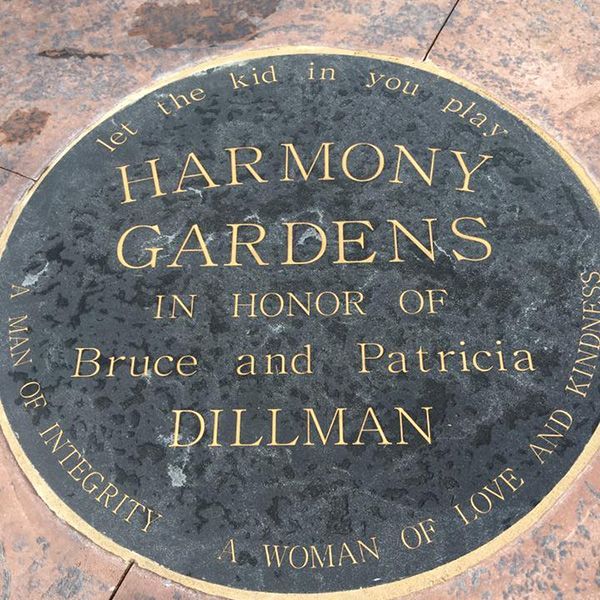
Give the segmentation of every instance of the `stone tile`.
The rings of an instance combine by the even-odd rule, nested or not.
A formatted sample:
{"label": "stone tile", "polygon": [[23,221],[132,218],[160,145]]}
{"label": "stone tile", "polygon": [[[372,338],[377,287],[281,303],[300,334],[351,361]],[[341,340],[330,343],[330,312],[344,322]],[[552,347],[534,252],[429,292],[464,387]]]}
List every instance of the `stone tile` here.
{"label": "stone tile", "polygon": [[76,0],[61,1],[59,10],[51,3],[32,0],[6,1],[0,7],[0,32],[3,42],[3,53],[7,58],[0,67],[0,86],[7,92],[0,107],[0,165],[36,178],[54,155],[83,129],[113,107],[115,103],[161,76],[218,54],[222,55],[245,49],[284,45],[326,45],[351,48],[374,49],[401,56],[422,57],[452,5],[452,0],[432,0],[424,2],[374,0],[368,4],[360,0],[340,1],[278,0],[184,1],[160,2],[133,0],[87,3]]}
{"label": "stone tile", "polygon": [[108,599],[126,567],[125,562],[107,553],[85,539],[56,517],[38,496],[18,467],[9,449],[5,439],[0,433],[0,598],[8,600],[53,600],[64,599],[91,600]]}
{"label": "stone tile", "polygon": [[588,599],[600,597],[600,584],[597,579],[597,569],[600,562],[600,454],[597,454],[569,490],[544,516],[537,524],[518,539],[481,563],[443,584],[410,596],[410,600],[428,600],[442,598],[453,600],[487,599],[532,600],[552,598],[575,599]]}
{"label": "stone tile", "polygon": [[562,143],[597,180],[600,176],[600,45],[598,41],[600,22],[600,4],[591,0],[512,0],[493,3],[493,11],[485,0],[461,0],[429,56],[434,63],[471,81],[518,109]]}
{"label": "stone tile", "polygon": [[135,565],[134,565],[129,572],[112,600],[223,600],[219,597],[205,594],[185,587],[160,577]]}
{"label": "stone tile", "polygon": [[0,230],[3,229],[14,207],[18,201],[34,183],[32,180],[26,178],[9,172],[4,170],[0,169]]}

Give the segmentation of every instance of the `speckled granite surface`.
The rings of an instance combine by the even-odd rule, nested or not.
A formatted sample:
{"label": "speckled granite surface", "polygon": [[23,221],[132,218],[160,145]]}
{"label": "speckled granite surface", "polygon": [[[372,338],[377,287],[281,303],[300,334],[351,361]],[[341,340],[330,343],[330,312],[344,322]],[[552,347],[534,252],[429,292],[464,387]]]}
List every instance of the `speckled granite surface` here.
{"label": "speckled granite surface", "polygon": [[[284,43],[319,44],[372,50],[420,59],[425,55],[454,3],[378,3],[232,2],[225,9],[218,3],[114,3],[94,9],[87,3],[65,3],[61,11],[51,10],[43,3],[7,1],[2,7],[5,60],[0,72],[3,89],[10,90],[0,111],[0,166],[18,173],[3,172],[0,180],[3,215],[45,167],[50,157],[85,126],[126,95],[160,75],[217,54]],[[599,149],[597,114],[598,91],[598,48],[590,42],[597,33],[598,17],[591,2],[498,3],[493,6],[461,0],[430,52],[428,59],[478,84],[512,104],[561,140],[592,175],[595,171]],[[201,596],[132,566],[123,579],[128,565],[94,546],[58,520],[33,493],[3,443],[0,485],[0,598],[110,598],[115,589],[117,598],[184,598]],[[598,593],[598,459],[582,473],[575,485],[538,524],[518,540],[478,566],[443,585],[417,594],[417,598],[588,598]]]}

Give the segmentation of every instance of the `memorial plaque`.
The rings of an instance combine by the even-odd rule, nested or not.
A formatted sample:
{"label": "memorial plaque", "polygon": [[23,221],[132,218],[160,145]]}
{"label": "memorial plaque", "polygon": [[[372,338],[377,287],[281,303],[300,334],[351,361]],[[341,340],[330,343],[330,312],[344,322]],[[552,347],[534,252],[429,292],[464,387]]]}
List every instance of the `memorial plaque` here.
{"label": "memorial plaque", "polygon": [[71,145],[48,169],[16,211],[3,237],[0,282],[5,330],[1,373],[2,425],[12,449],[37,491],[58,515],[105,548],[186,585],[233,599],[316,594],[320,597],[391,597],[432,584],[475,563],[533,523],[577,474],[598,444],[597,369],[600,340],[600,282],[598,193],[573,160],[537,128],[470,85],[427,65],[350,52],[282,49],[237,56],[197,67],[126,103]]}

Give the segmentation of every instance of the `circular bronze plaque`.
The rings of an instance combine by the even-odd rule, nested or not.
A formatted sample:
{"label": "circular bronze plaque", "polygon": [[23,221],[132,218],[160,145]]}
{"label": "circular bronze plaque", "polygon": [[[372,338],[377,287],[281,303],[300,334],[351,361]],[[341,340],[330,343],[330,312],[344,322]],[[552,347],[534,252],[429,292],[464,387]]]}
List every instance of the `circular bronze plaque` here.
{"label": "circular bronze plaque", "polygon": [[368,587],[380,599],[430,584],[481,559],[534,521],[574,477],[597,444],[597,368],[600,345],[600,283],[598,195],[577,165],[539,130],[472,87],[428,66],[350,52],[284,49],[235,57],[196,68],[129,102],[85,134],[51,166],[17,210],[4,236],[0,276],[5,342],[2,357],[2,425],[15,454],[39,492],[57,514],[104,547],[185,584],[222,596],[253,598],[281,594],[362,597]]}

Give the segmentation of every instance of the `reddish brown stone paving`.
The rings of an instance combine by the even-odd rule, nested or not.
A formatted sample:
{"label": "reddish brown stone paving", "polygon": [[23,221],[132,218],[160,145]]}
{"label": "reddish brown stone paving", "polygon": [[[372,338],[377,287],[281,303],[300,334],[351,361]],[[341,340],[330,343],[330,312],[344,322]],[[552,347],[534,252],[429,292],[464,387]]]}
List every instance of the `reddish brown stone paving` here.
{"label": "reddish brown stone paving", "polygon": [[461,0],[428,58],[437,64],[477,84],[521,111],[558,140],[598,179],[600,171],[600,3],[596,0],[504,0],[493,3],[493,11],[486,0]]}
{"label": "reddish brown stone paving", "polygon": [[156,2],[144,2],[135,11],[136,20],[129,32],[129,36],[141,36],[155,48],[169,48],[182,43],[189,39],[208,45],[215,45],[220,43],[251,39],[259,33],[261,21],[275,12],[280,4],[280,0],[234,0],[224,3],[217,0],[199,2],[179,2],[163,4]]}
{"label": "reddish brown stone paving", "polygon": [[[101,550],[57,518],[37,495],[18,467],[3,436],[0,435],[0,600],[49,600],[70,599],[85,600],[108,599],[119,581],[126,566],[124,561]],[[1,186],[2,195],[6,188]]]}
{"label": "reddish brown stone paving", "polygon": [[570,489],[533,528],[490,558],[444,584],[407,597],[407,600],[428,600],[442,598],[461,600],[479,599],[483,600],[502,599],[528,600],[547,599],[559,600],[600,598],[600,470],[600,455],[597,455]]}
{"label": "reddish brown stone paving", "polygon": [[244,49],[290,44],[321,45],[378,50],[401,56],[422,57],[451,7],[452,0],[417,2],[406,0],[279,0],[220,0],[143,2],[139,0],[123,0],[119,2],[85,2],[81,0],[61,1],[59,11],[55,3],[38,0],[9,0],[0,4],[0,27],[4,60],[0,70],[0,88],[4,91],[0,114],[0,124],[16,111],[39,111],[50,113],[42,135],[33,139],[17,138],[9,143],[0,141],[0,165],[37,178],[51,158],[77,133],[107,112],[119,101],[167,73],[200,62],[218,54],[232,53]]}
{"label": "reddish brown stone paving", "polygon": [[22,144],[30,142],[42,132],[49,117],[50,113],[33,108],[28,110],[24,110],[18,109],[12,112],[4,122],[0,123],[0,142],[3,144]]}
{"label": "reddish brown stone paving", "polygon": [[[7,171],[0,169],[0,230],[3,229],[9,217],[11,210],[16,203],[26,192],[32,186],[33,181]],[[0,600],[3,600],[1,595]]]}
{"label": "reddish brown stone paving", "polygon": [[[40,0],[7,0],[0,5],[1,54],[0,85],[4,93],[0,113],[0,166],[37,178],[51,157],[82,130],[127,95],[165,74],[213,56],[245,49],[288,44],[321,45],[368,50],[422,59],[455,1],[315,0],[236,0],[87,2],[83,0],[66,0],[59,4]],[[429,55],[429,60],[481,86],[529,116],[561,141],[592,174],[600,175],[600,47],[598,37],[600,5],[594,0],[502,0],[492,3],[479,0],[461,0]],[[466,599],[600,599],[600,457],[596,457],[566,494],[530,531],[479,565],[441,585],[410,596],[411,600]],[[59,521],[35,494],[0,437],[0,600],[31,600],[63,598],[108,600],[127,567],[124,561],[105,552]],[[209,598],[133,566],[114,596],[117,600],[148,600]],[[32,181],[0,169],[0,212],[2,222]]]}

